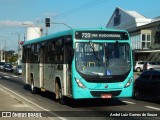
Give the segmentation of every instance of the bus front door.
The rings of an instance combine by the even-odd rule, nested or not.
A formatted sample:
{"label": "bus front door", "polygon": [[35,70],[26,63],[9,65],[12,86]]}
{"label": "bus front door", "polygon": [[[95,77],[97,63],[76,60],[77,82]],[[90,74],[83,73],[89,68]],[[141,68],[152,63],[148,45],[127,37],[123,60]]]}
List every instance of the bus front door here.
{"label": "bus front door", "polygon": [[64,72],[63,70],[64,74],[64,81],[67,82],[63,84],[67,85],[64,87],[66,87],[65,94],[68,96],[72,97],[72,89],[71,74],[71,65],[72,61],[71,63],[72,59],[72,55],[68,53],[72,53],[72,44],[66,44],[65,47],[64,56],[65,60],[64,69],[63,68]]}

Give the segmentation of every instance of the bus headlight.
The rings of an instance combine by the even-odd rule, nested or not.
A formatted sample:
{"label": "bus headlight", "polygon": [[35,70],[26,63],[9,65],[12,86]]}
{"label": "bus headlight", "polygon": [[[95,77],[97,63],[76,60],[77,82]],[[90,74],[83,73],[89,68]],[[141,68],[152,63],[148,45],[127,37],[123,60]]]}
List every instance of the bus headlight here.
{"label": "bus headlight", "polygon": [[133,80],[134,79],[130,78],[124,87],[125,88],[129,87],[131,84]]}
{"label": "bus headlight", "polygon": [[84,88],[86,88],[84,84],[77,78],[75,78],[75,80],[79,87]]}

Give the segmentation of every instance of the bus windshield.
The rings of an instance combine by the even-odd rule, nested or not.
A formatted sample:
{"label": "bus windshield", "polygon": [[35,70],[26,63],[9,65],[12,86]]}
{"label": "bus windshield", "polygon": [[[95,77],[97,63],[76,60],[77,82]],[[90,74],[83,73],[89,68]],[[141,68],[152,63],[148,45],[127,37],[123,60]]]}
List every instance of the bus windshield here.
{"label": "bus windshield", "polygon": [[104,77],[107,76],[122,75],[130,71],[131,69],[130,47],[128,43],[117,43],[119,42],[113,43],[102,43],[86,42],[76,43],[76,70],[82,74],[89,76],[89,75],[100,76]]}

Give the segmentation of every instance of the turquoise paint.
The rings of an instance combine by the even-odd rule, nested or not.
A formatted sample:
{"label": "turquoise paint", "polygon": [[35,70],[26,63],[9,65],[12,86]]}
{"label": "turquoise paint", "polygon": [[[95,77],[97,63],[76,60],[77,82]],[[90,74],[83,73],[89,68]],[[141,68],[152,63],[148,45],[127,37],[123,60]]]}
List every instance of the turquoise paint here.
{"label": "turquoise paint", "polygon": [[[75,63],[75,55],[74,58],[72,66],[72,81],[73,85],[72,83],[73,97],[74,99],[91,98],[96,98],[91,95],[90,91],[105,91],[103,92],[109,91],[107,92],[111,91],[122,90],[121,94],[118,96],[115,97],[131,97],[133,92],[133,81],[129,87],[125,88],[124,87],[128,81],[130,77],[131,78],[133,79],[133,69],[132,71],[133,64],[131,64],[131,70],[127,78],[122,82],[113,83],[91,83],[84,80],[78,73],[75,67],[76,66]],[[79,79],[86,87],[87,88],[80,88],[77,84],[75,80],[75,77]],[[75,43],[78,42],[86,42],[86,43],[92,40],[75,40],[74,38],[74,49],[75,47]],[[119,43],[129,43],[130,45],[130,40],[123,40],[119,41]],[[95,44],[96,42],[100,43],[105,41],[103,40],[94,40]],[[111,40],[107,40],[107,43],[113,43],[116,41]],[[106,90],[105,86],[106,84],[109,86]],[[133,62],[132,59],[132,54],[131,57],[131,63]],[[130,54],[131,52],[131,47],[130,49]]]}
{"label": "turquoise paint", "polygon": [[[84,80],[78,73],[75,67],[75,55],[74,58],[72,62],[72,89],[73,97],[74,99],[91,98],[96,98],[91,95],[90,91],[111,91],[122,90],[121,94],[118,96],[115,97],[130,97],[132,96],[133,88],[133,81],[132,83],[129,87],[125,88],[124,87],[126,83],[127,83],[129,78],[133,78],[133,64],[131,64],[131,70],[127,78],[122,82],[112,83],[90,83]],[[73,48],[75,48],[75,43],[78,42],[89,42],[89,41],[102,43],[106,41],[104,40],[93,40],[95,41],[89,40],[76,40],[74,35],[75,31],[88,30],[110,31],[118,31],[127,32],[123,30],[106,29],[102,28],[97,28],[95,29],[72,29],[62,32],[61,32],[54,34],[48,35],[43,37],[28,41],[24,41],[26,42],[22,45],[27,45],[35,43],[49,40],[53,38],[59,37],[67,35],[72,35],[73,41]],[[75,78],[81,79],[79,80],[87,87],[85,88],[80,88],[77,84],[75,80]],[[130,40],[120,40],[119,43],[129,43],[130,45]],[[107,40],[107,43],[115,43],[115,41],[113,40]],[[133,63],[132,56],[131,54],[131,63]],[[108,87],[107,89],[105,88],[106,84],[108,85]],[[130,53],[132,52],[130,47]]]}

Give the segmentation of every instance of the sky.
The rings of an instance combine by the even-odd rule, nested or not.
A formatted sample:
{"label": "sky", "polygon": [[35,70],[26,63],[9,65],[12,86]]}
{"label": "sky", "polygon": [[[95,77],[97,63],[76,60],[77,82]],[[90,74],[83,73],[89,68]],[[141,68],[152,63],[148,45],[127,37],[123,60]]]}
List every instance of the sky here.
{"label": "sky", "polygon": [[[73,28],[88,28],[105,27],[112,15],[117,6],[125,10],[130,11],[136,11],[142,15],[148,18],[154,18],[160,16],[160,0],[0,0],[0,49],[4,48],[6,41],[6,50],[18,50],[18,37],[20,37],[20,41],[23,41],[26,34],[26,30],[27,26],[21,24],[23,23],[34,26],[39,26],[43,28],[44,34],[46,30],[45,25],[45,18],[50,18],[51,22],[58,23],[64,23]],[[51,24],[51,26],[48,30],[48,33],[51,34],[60,31],[66,30],[70,28],[62,24]]]}

